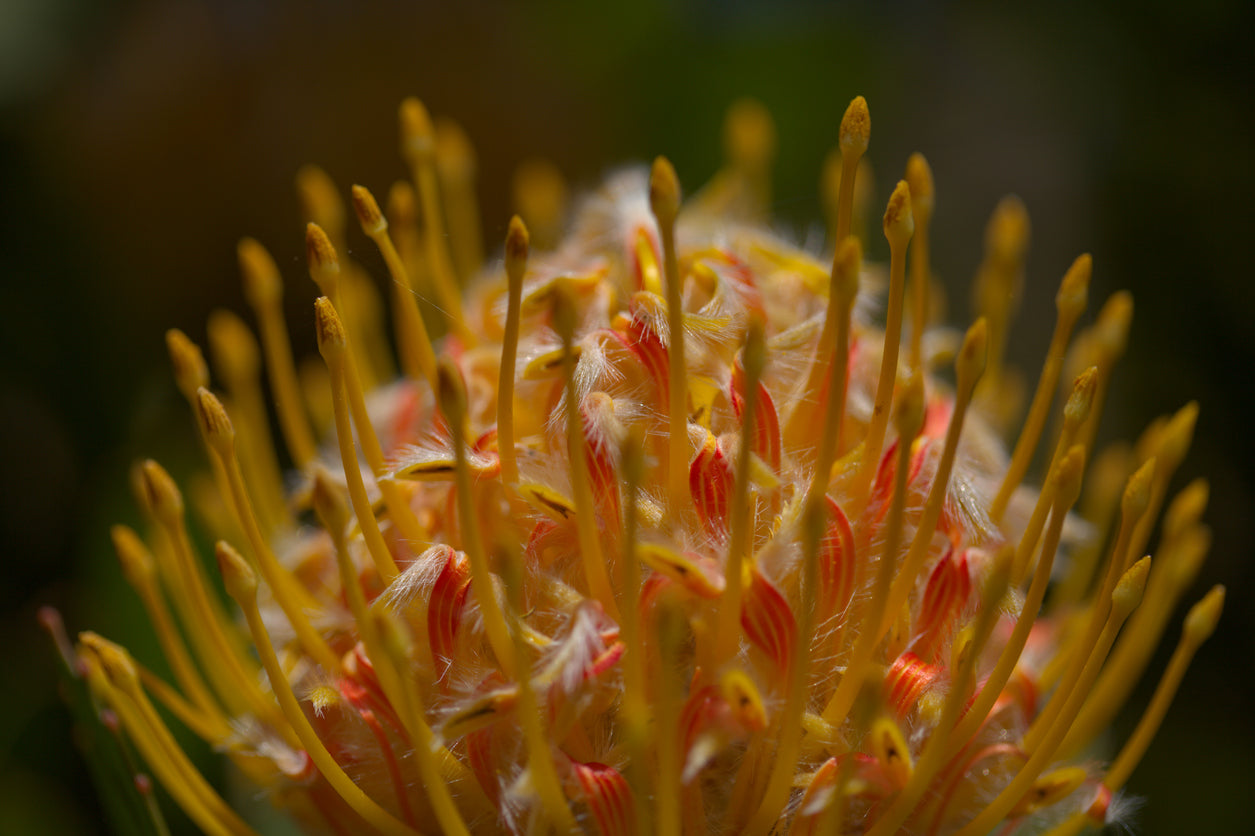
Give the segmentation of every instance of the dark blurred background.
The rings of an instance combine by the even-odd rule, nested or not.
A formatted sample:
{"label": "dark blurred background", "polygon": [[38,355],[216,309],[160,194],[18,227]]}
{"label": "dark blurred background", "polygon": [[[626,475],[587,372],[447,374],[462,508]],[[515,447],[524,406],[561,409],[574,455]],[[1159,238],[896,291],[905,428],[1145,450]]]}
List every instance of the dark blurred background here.
{"label": "dark blurred background", "polygon": [[[1194,449],[1176,483],[1204,474],[1212,483],[1213,552],[1188,601],[1217,581],[1229,585],[1229,603],[1219,633],[1201,654],[1130,790],[1149,797],[1138,822],[1143,834],[1249,832],[1255,697],[1252,553],[1255,283],[1252,267],[1255,4],[1238,0],[1157,3],[998,4],[773,2],[465,3],[82,0],[0,1],[0,527],[5,576],[0,588],[0,640],[6,681],[0,689],[0,833],[104,832],[100,809],[72,743],[50,647],[34,623],[39,604],[58,605],[73,632],[90,626],[132,644],[141,660],[156,658],[134,596],[121,582],[107,539],[109,523],[134,520],[126,469],[137,456],[155,456],[180,474],[199,468],[190,420],[170,380],[162,333],[175,325],[202,342],[206,313],[217,305],[244,311],[233,249],[244,234],[270,246],[288,279],[289,316],[300,353],[314,351],[293,175],[306,162],[320,163],[342,188],[359,181],[379,193],[404,172],[396,153],[396,105],[411,93],[462,124],[477,146],[486,239],[500,241],[511,209],[508,178],[519,161],[539,154],[556,161],[574,184],[591,185],[611,165],[669,154],[690,192],[717,169],[723,111],[739,95],[759,97],[776,117],[779,141],[774,213],[800,237],[822,228],[817,176],[847,101],[861,92],[870,102],[877,203],[884,200],[912,150],[926,153],[938,184],[934,268],[952,289],[952,319],[967,320],[965,289],[979,262],[985,219],[1000,196],[1014,191],[1031,210],[1033,238],[1025,297],[1012,342],[1012,358],[1034,376],[1049,337],[1057,279],[1079,251],[1095,254],[1091,312],[1115,289],[1130,288],[1137,298],[1131,348],[1118,370],[1103,435],[1134,437],[1152,417],[1196,398],[1203,405]],[[1114,734],[1122,741],[1144,706],[1178,631],[1176,625]],[[363,261],[377,264],[359,236]]]}

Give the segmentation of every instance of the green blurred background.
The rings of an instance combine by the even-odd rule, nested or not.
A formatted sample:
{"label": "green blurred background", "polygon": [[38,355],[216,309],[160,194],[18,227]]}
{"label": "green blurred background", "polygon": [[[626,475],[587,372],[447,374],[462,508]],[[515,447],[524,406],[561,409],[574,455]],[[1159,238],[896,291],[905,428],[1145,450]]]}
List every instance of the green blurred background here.
{"label": "green blurred background", "polygon": [[[300,352],[314,350],[293,176],[303,162],[320,162],[342,187],[359,181],[379,193],[404,172],[396,154],[395,106],[410,93],[462,123],[478,148],[486,240],[500,240],[509,216],[509,173],[526,156],[553,158],[576,184],[591,185],[611,166],[667,153],[691,192],[719,165],[722,113],[736,96],[755,95],[772,109],[780,137],[774,212],[800,239],[819,235],[818,172],[849,98],[861,92],[870,102],[878,202],[884,200],[912,150],[926,153],[938,183],[934,267],[952,289],[952,319],[967,319],[965,289],[980,259],[984,222],[997,199],[1010,191],[1022,196],[1034,220],[1028,284],[1012,344],[1013,359],[1034,375],[1050,333],[1056,280],[1078,252],[1094,253],[1093,311],[1112,290],[1129,287],[1137,298],[1131,349],[1118,371],[1103,436],[1135,436],[1150,418],[1195,398],[1203,404],[1195,447],[1176,483],[1204,474],[1212,483],[1213,553],[1189,600],[1217,581],[1229,585],[1229,604],[1218,636],[1204,648],[1131,790],[1149,797],[1138,824],[1144,834],[1249,832],[1255,697],[1252,556],[1255,283],[1252,266],[1255,4],[1247,2],[1022,4],[751,2],[497,3],[3,0],[0,13],[0,512],[5,580],[0,586],[0,833],[105,833],[101,810],[74,749],[49,646],[35,626],[35,608],[47,602],[62,608],[72,632],[89,626],[130,643],[149,662],[157,657],[108,547],[108,524],[134,520],[125,471],[136,456],[157,456],[179,475],[198,468],[190,419],[169,379],[162,333],[175,325],[202,342],[206,313],[217,305],[244,311],[233,250],[241,235],[254,235],[271,248],[289,280],[289,316]],[[1154,682],[1143,683],[1114,733],[1124,739]],[[1173,626],[1153,669],[1157,676],[1178,630]],[[362,260],[378,263],[359,237]]]}

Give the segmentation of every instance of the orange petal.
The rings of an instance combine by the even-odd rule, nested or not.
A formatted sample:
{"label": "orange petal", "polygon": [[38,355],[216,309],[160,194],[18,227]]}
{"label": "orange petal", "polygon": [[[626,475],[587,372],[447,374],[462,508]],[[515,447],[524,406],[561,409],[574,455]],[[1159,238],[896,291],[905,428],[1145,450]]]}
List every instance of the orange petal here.
{"label": "orange petal", "polygon": [[447,556],[445,564],[432,588],[427,616],[429,637],[433,657],[439,660],[451,660],[455,654],[457,632],[471,579],[469,563],[465,555],[447,547]]}
{"label": "orange petal", "polygon": [[[782,453],[781,444],[781,433],[778,414],[773,401],[764,383],[759,381],[755,415],[755,434],[753,451],[772,468],[773,473],[780,474]],[[745,402],[745,389],[747,382],[741,358],[739,354],[733,363],[731,400],[736,414],[740,420]]]}
{"label": "orange petal", "polygon": [[640,309],[639,297],[643,294],[638,294],[631,299],[630,308],[632,315],[628,322],[625,343],[627,347],[647,370],[656,387],[656,402],[658,411],[665,416],[669,409],[669,354],[662,337],[644,311]]}
{"label": "orange petal", "polygon": [[899,656],[886,675],[883,687],[886,701],[899,718],[904,717],[908,714],[927,687],[940,677],[943,670],[941,666],[929,665],[914,653],[907,652]]}
{"label": "orange petal", "polygon": [[853,594],[856,569],[856,559],[853,532],[848,519],[838,504],[830,497],[825,497],[827,501],[827,521],[824,535],[819,544],[819,601],[821,618],[827,619],[844,612]]}
{"label": "orange petal", "polygon": [[635,833],[634,805],[631,790],[624,776],[612,767],[595,762],[583,763],[572,761],[573,770],[601,836],[630,836]]}
{"label": "orange petal", "polygon": [[914,631],[911,649],[922,658],[931,659],[933,655],[966,605],[972,589],[965,550],[956,561],[953,557],[953,550],[948,549],[932,572],[926,585]]}
{"label": "orange petal", "polygon": [[723,540],[728,536],[728,502],[733,486],[733,471],[718,439],[707,431],[704,443],[690,466],[689,487],[699,516],[708,534],[716,539]]}
{"label": "orange petal", "polygon": [[781,592],[754,567],[751,571],[751,580],[744,594],[741,615],[741,625],[750,641],[762,650],[776,663],[782,675],[789,670],[796,632],[796,622],[787,600]]}

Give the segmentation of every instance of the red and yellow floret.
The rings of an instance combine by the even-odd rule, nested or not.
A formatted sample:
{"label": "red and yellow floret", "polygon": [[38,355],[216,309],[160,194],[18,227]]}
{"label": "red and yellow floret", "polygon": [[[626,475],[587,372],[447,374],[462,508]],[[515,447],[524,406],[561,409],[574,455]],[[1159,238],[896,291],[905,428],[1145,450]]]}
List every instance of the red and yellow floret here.
{"label": "red and yellow floret", "polygon": [[[867,227],[856,183],[871,131],[866,102],[855,98],[841,124],[831,267],[763,227],[774,132],[762,107],[742,103],[730,114],[730,162],[709,187],[685,204],[669,162],[615,175],[575,211],[565,237],[534,253],[522,219],[510,222],[502,263],[484,265],[474,221],[473,158],[460,130],[435,126],[415,99],[401,106],[402,152],[414,180],[391,188],[386,216],[367,188],[352,187],[352,209],[388,269],[397,377],[377,289],[347,254],[343,207],[330,181],[315,168],[301,174],[321,368],[297,371],[280,314],[280,272],[257,241],[242,242],[239,256],[261,343],[237,316],[215,313],[208,335],[221,390],[213,388],[199,348],[174,330],[168,348],[209,456],[212,484],[193,496],[236,614],[217,599],[187,526],[182,492],[157,462],[138,465],[134,482],[149,531],[115,528],[116,551],[158,634],[176,684],[156,678],[120,647],[90,632],[66,650],[156,779],[206,833],[253,833],[178,748],[154,699],[312,831],[336,833],[856,833],[1076,832],[1101,822],[1155,732],[1196,647],[1215,629],[1224,593],[1217,587],[1189,613],[1179,647],[1141,724],[1109,767],[1091,745],[1123,702],[1206,551],[1205,485],[1190,486],[1169,506],[1155,558],[1142,556],[1194,427],[1195,406],[1154,424],[1132,453],[1093,454],[1094,430],[1132,308],[1119,294],[1074,342],[1093,265],[1082,255],[1063,276],[1050,352],[1012,453],[1004,452],[999,431],[1019,415],[1018,383],[1002,362],[1029,231],[1020,203],[1004,201],[992,220],[976,296],[981,317],[961,336],[929,322],[928,236],[935,188],[924,157],[913,155],[883,214],[888,267],[865,265],[855,230]],[[532,228],[557,229],[561,183],[535,174]],[[292,469],[281,474],[259,383],[264,366]],[[1048,464],[1040,490],[1021,483],[1039,452]],[[1063,402],[1053,440],[1040,452],[1056,399]]]}

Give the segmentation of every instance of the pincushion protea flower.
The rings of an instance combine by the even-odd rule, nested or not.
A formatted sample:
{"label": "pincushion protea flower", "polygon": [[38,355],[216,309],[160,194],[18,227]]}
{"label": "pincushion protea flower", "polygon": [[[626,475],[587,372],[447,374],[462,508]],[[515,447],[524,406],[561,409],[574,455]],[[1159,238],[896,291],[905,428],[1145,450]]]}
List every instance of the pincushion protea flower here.
{"label": "pincushion protea flower", "polygon": [[[1178,648],[1141,723],[1110,764],[1089,749],[1140,675],[1207,549],[1205,483],[1190,484],[1167,508],[1155,558],[1141,557],[1194,427],[1195,406],[1153,424],[1136,446],[1102,453],[1087,466],[1101,404],[1132,313],[1127,294],[1113,296],[1090,329],[1070,339],[1085,306],[1091,259],[1078,257],[1059,285],[1056,334],[1013,453],[1003,453],[994,425],[1014,414],[1012,382],[1000,363],[1027,241],[1027,215],[1013,199],[996,210],[976,291],[982,317],[958,340],[928,323],[931,172],[916,154],[882,218],[889,249],[884,330],[871,322],[884,271],[862,264],[855,185],[871,122],[861,97],[846,111],[831,184],[836,246],[830,268],[761,227],[773,130],[761,107],[742,103],[729,117],[730,163],[707,190],[684,206],[669,163],[617,176],[583,204],[564,240],[535,255],[519,218],[509,224],[503,267],[476,272],[469,150],[458,132],[435,131],[417,100],[402,105],[402,149],[415,183],[392,188],[388,223],[370,192],[354,186],[353,209],[389,269],[400,378],[382,346],[378,301],[357,266],[343,263],[342,209],[326,176],[310,168],[299,179],[311,221],[307,241],[323,375],[297,376],[281,316],[279,271],[256,241],[242,242],[239,254],[261,344],[235,315],[215,314],[208,335],[224,398],[212,393],[201,351],[177,330],[168,335],[178,384],[194,409],[212,464],[213,484],[194,503],[217,537],[216,563],[242,620],[219,602],[186,528],[183,494],[156,461],[137,466],[134,486],[152,531],[113,530],[121,565],[155,626],[177,685],[158,679],[119,646],[88,632],[72,648],[47,613],[64,655],[155,779],[208,834],[254,832],[197,771],[171,735],[161,705],[312,831],[338,833],[896,833],[1077,832],[1101,824],[1163,717],[1193,652],[1217,625],[1224,593],[1218,586],[1189,612]],[[1063,380],[1064,403],[1041,489],[1021,486]],[[294,472],[281,479],[258,382],[263,359]],[[560,184],[535,172],[527,196],[552,230]]]}

